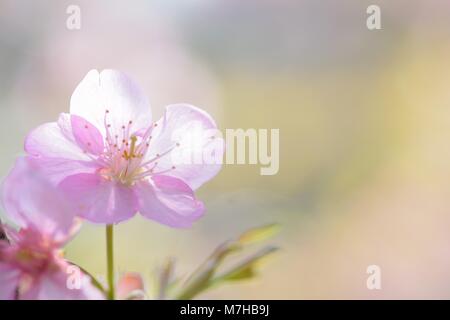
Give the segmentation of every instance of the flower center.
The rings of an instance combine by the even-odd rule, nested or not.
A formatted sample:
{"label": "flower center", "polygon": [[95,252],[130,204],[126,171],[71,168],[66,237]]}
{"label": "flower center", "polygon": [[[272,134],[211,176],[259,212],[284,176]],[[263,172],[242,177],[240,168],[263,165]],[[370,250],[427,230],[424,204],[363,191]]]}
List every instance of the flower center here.
{"label": "flower center", "polygon": [[25,229],[21,231],[23,236],[20,242],[15,243],[9,247],[9,252],[4,258],[8,261],[14,264],[24,272],[33,275],[37,275],[46,270],[51,270],[56,263],[55,258],[57,251],[54,244],[48,239],[40,236],[30,229]]}
{"label": "flower center", "polygon": [[158,168],[158,160],[170,153],[176,147],[181,144],[175,143],[165,151],[157,154],[149,160],[146,156],[149,150],[150,144],[152,137],[151,133],[157,124],[152,124],[146,129],[139,132],[133,131],[133,121],[129,120],[127,125],[122,125],[120,132],[114,132],[113,127],[108,120],[110,111],[106,109],[105,114],[104,123],[106,135],[105,140],[105,150],[98,160],[102,163],[103,168],[100,173],[106,178],[115,180],[129,186],[140,180],[144,179],[155,174],[162,174],[175,169],[175,167],[165,168]]}

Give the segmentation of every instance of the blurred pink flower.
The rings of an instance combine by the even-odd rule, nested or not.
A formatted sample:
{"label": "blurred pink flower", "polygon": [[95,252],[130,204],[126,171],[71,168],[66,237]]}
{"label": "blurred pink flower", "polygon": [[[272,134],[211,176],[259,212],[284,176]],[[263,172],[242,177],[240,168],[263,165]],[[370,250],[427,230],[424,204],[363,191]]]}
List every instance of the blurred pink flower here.
{"label": "blurred pink flower", "polygon": [[121,276],[117,286],[117,298],[123,300],[127,299],[142,300],[145,298],[145,294],[144,281],[142,277],[139,273],[127,272]]}
{"label": "blurred pink flower", "polygon": [[4,224],[8,240],[0,240],[0,300],[11,299],[103,299],[102,294],[90,282],[90,278],[80,272],[79,287],[70,289],[67,285],[68,276],[67,269],[70,265],[62,256],[62,247],[78,230],[79,224],[74,222],[75,211],[70,206],[61,193],[41,177],[36,174],[36,169],[27,158],[20,158],[16,163],[15,167],[4,182],[2,193],[2,201],[8,217],[20,226],[20,230],[16,231]]}
{"label": "blurred pink flower", "polygon": [[[57,122],[44,124],[30,133],[26,140],[25,147],[28,154],[33,156],[54,182],[64,191],[77,207],[79,215],[93,222],[109,224],[116,223],[130,218],[138,211],[144,216],[169,226],[179,228],[188,227],[203,215],[204,204],[196,198],[193,191],[218,173],[222,165],[209,163],[191,164],[174,164],[170,155],[177,148],[181,148],[192,157],[202,157],[204,148],[213,143],[213,139],[205,134],[196,135],[196,143],[186,144],[181,143],[182,137],[192,135],[193,123],[203,132],[216,129],[215,121],[205,112],[193,106],[185,104],[168,105],[165,114],[158,122],[153,123],[150,105],[138,86],[123,73],[112,70],[105,70],[100,73],[96,70],[92,70],[85,77],[75,90],[71,98],[70,107],[70,114],[62,114]],[[223,148],[219,148],[216,153],[223,154]],[[175,133],[181,140],[174,141]]]}

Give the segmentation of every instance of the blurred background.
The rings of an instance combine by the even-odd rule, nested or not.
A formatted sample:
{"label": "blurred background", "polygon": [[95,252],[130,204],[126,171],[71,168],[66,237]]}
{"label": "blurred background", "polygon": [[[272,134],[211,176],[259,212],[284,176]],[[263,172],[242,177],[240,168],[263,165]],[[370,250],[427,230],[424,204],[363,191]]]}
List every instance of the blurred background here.
{"label": "blurred background", "polygon": [[[125,72],[139,83],[149,98],[156,118],[161,117],[165,104],[187,101],[206,110],[214,116],[220,128],[280,128],[280,172],[273,176],[260,176],[258,165],[226,165],[216,178],[202,187],[197,195],[206,203],[207,215],[190,230],[176,230],[137,217],[116,227],[116,264],[119,271],[137,271],[143,273],[150,288],[154,270],[169,257],[176,257],[178,270],[182,275],[192,271],[217,245],[249,228],[273,222],[282,224],[281,234],[271,242],[283,248],[263,265],[258,279],[208,292],[201,298],[232,299],[311,299],[450,298],[450,2],[442,0],[341,0],[263,0],[95,1],[0,1],[0,176],[5,176],[16,158],[23,153],[24,136],[37,125],[57,119],[58,113],[69,111],[69,99],[76,86],[90,69],[114,68]],[[67,257],[97,275],[105,272],[104,228],[86,223],[80,234],[67,248]],[[380,5],[382,29],[371,31],[366,27],[367,7],[371,4]],[[374,264],[381,267],[382,290],[368,290],[366,267]],[[81,30],[69,30],[66,26],[68,5],[78,5],[81,9]]]}

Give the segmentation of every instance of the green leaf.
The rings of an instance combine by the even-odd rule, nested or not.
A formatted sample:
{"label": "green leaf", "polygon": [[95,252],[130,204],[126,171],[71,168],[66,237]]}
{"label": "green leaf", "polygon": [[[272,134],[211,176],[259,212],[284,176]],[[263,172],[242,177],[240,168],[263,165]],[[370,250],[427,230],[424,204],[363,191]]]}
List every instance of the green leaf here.
{"label": "green leaf", "polygon": [[277,224],[271,224],[248,230],[239,237],[238,242],[242,244],[243,245],[248,245],[258,243],[266,240],[274,236],[279,232],[280,228],[281,227]]}
{"label": "green leaf", "polygon": [[227,257],[240,251],[247,246],[253,244],[263,241],[275,235],[280,229],[277,224],[270,224],[265,226],[248,230],[241,235],[236,239],[221,244],[210,256],[187,280],[181,290],[178,299],[186,300],[191,299],[200,293],[221,282],[242,280],[251,278],[256,275],[256,265],[265,257],[278,249],[274,247],[269,247],[259,251],[242,262],[221,276],[215,277],[218,269]]}
{"label": "green leaf", "polygon": [[266,247],[259,251],[220,276],[214,279],[214,285],[227,281],[236,281],[247,280],[253,278],[257,275],[257,270],[256,270],[260,263],[273,253],[280,249],[276,247]]}
{"label": "green leaf", "polygon": [[175,259],[173,258],[168,258],[165,265],[162,269],[159,274],[158,287],[158,298],[159,300],[163,300],[167,298],[168,292],[172,283],[175,267]]}
{"label": "green leaf", "polygon": [[220,245],[206,261],[189,277],[185,284],[182,292],[177,298],[181,300],[185,300],[192,299],[196,295],[210,286],[210,280],[214,275],[216,270],[226,257],[231,254],[235,252],[241,248],[241,246],[235,242],[230,241]]}
{"label": "green leaf", "polygon": [[68,262],[78,267],[84,273],[89,276],[92,284],[93,285],[103,293],[106,294],[106,291],[102,284],[101,284],[99,280],[98,280],[91,274],[85,269],[82,267],[72,262]]}

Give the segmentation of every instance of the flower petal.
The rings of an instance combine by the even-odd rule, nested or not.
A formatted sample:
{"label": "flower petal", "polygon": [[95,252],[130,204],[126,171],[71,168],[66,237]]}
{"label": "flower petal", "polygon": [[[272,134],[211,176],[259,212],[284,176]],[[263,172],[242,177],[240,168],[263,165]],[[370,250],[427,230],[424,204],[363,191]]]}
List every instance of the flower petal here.
{"label": "flower petal", "polygon": [[40,126],[35,129],[26,137],[25,146],[25,151],[30,155],[38,157],[44,157],[66,159],[82,161],[89,161],[91,160],[76,143],[75,141],[71,141],[69,137],[63,131],[58,123],[55,122],[51,123],[47,123]]}
{"label": "flower petal", "polygon": [[181,180],[173,177],[160,175],[152,177],[151,181],[142,181],[136,184],[135,190],[139,203],[139,210],[142,215],[148,218],[169,226],[176,228],[188,228],[204,214],[204,206],[202,202],[197,200],[191,188]]}
{"label": "flower petal", "polygon": [[164,116],[157,123],[152,133],[152,138],[148,152],[144,161],[148,161],[162,155],[157,161],[157,165],[154,169],[155,172],[170,171],[163,173],[183,180],[194,190],[212,178],[220,171],[224,150],[224,144],[220,134],[214,121],[207,113],[193,106],[185,104],[168,105]]}
{"label": "flower petal", "polygon": [[133,132],[149,126],[152,120],[150,106],[145,96],[137,85],[123,73],[113,70],[104,70],[100,73],[96,70],[91,70],[80,83],[75,90],[71,98],[70,107],[71,114],[80,116],[92,123],[105,135],[105,120],[106,110],[109,110],[107,121],[111,125],[111,129],[117,134],[121,134],[123,125],[127,125],[129,121],[133,121]]}
{"label": "flower petal", "polygon": [[104,140],[102,135],[98,129],[92,124],[83,118],[75,115],[71,115],[71,122],[72,132],[75,140],[82,149],[87,152],[95,155],[99,155],[103,153],[104,149]]}
{"label": "flower petal", "polygon": [[[93,126],[75,115],[73,121],[71,115],[62,113],[60,116],[57,123],[50,123],[42,125],[30,133],[26,140],[25,149],[29,155],[33,156],[33,160],[46,177],[56,185],[67,176],[79,173],[88,173],[93,172],[98,169],[99,165],[93,157],[103,144],[103,139],[99,133],[95,128],[90,129],[89,135],[80,132],[80,126],[87,126],[92,127]],[[90,154],[85,152],[87,143],[91,143]]]}
{"label": "flower petal", "polygon": [[21,271],[7,264],[1,263],[0,264],[0,300],[14,300],[16,296],[16,291],[18,287]]}
{"label": "flower petal", "polygon": [[48,272],[40,276],[37,282],[33,284],[32,288],[21,295],[19,299],[26,300],[103,300],[104,298],[100,291],[91,284],[89,276],[83,273],[79,274],[80,278],[79,281],[80,287],[69,288],[67,284],[70,274],[66,274],[63,270],[52,272]]}
{"label": "flower petal", "polygon": [[72,228],[74,223],[75,209],[67,200],[61,192],[44,177],[30,158],[19,158],[16,162],[15,166],[4,181],[2,188],[2,200],[7,216],[22,228],[31,228],[51,237],[56,241],[63,241],[66,237],[72,233]]}
{"label": "flower petal", "polygon": [[77,208],[78,215],[85,218],[91,222],[108,224],[117,223],[130,218],[137,212],[137,208],[136,199],[132,189],[117,182],[105,179],[98,174],[78,174],[66,178],[58,185],[61,189],[74,204]]}
{"label": "flower petal", "polygon": [[77,174],[84,173],[93,173],[97,171],[100,167],[96,162],[90,161],[84,161],[70,160],[58,158],[33,158],[33,157],[28,160],[33,163],[36,167],[46,178],[51,183],[56,186],[63,180],[67,177]]}

